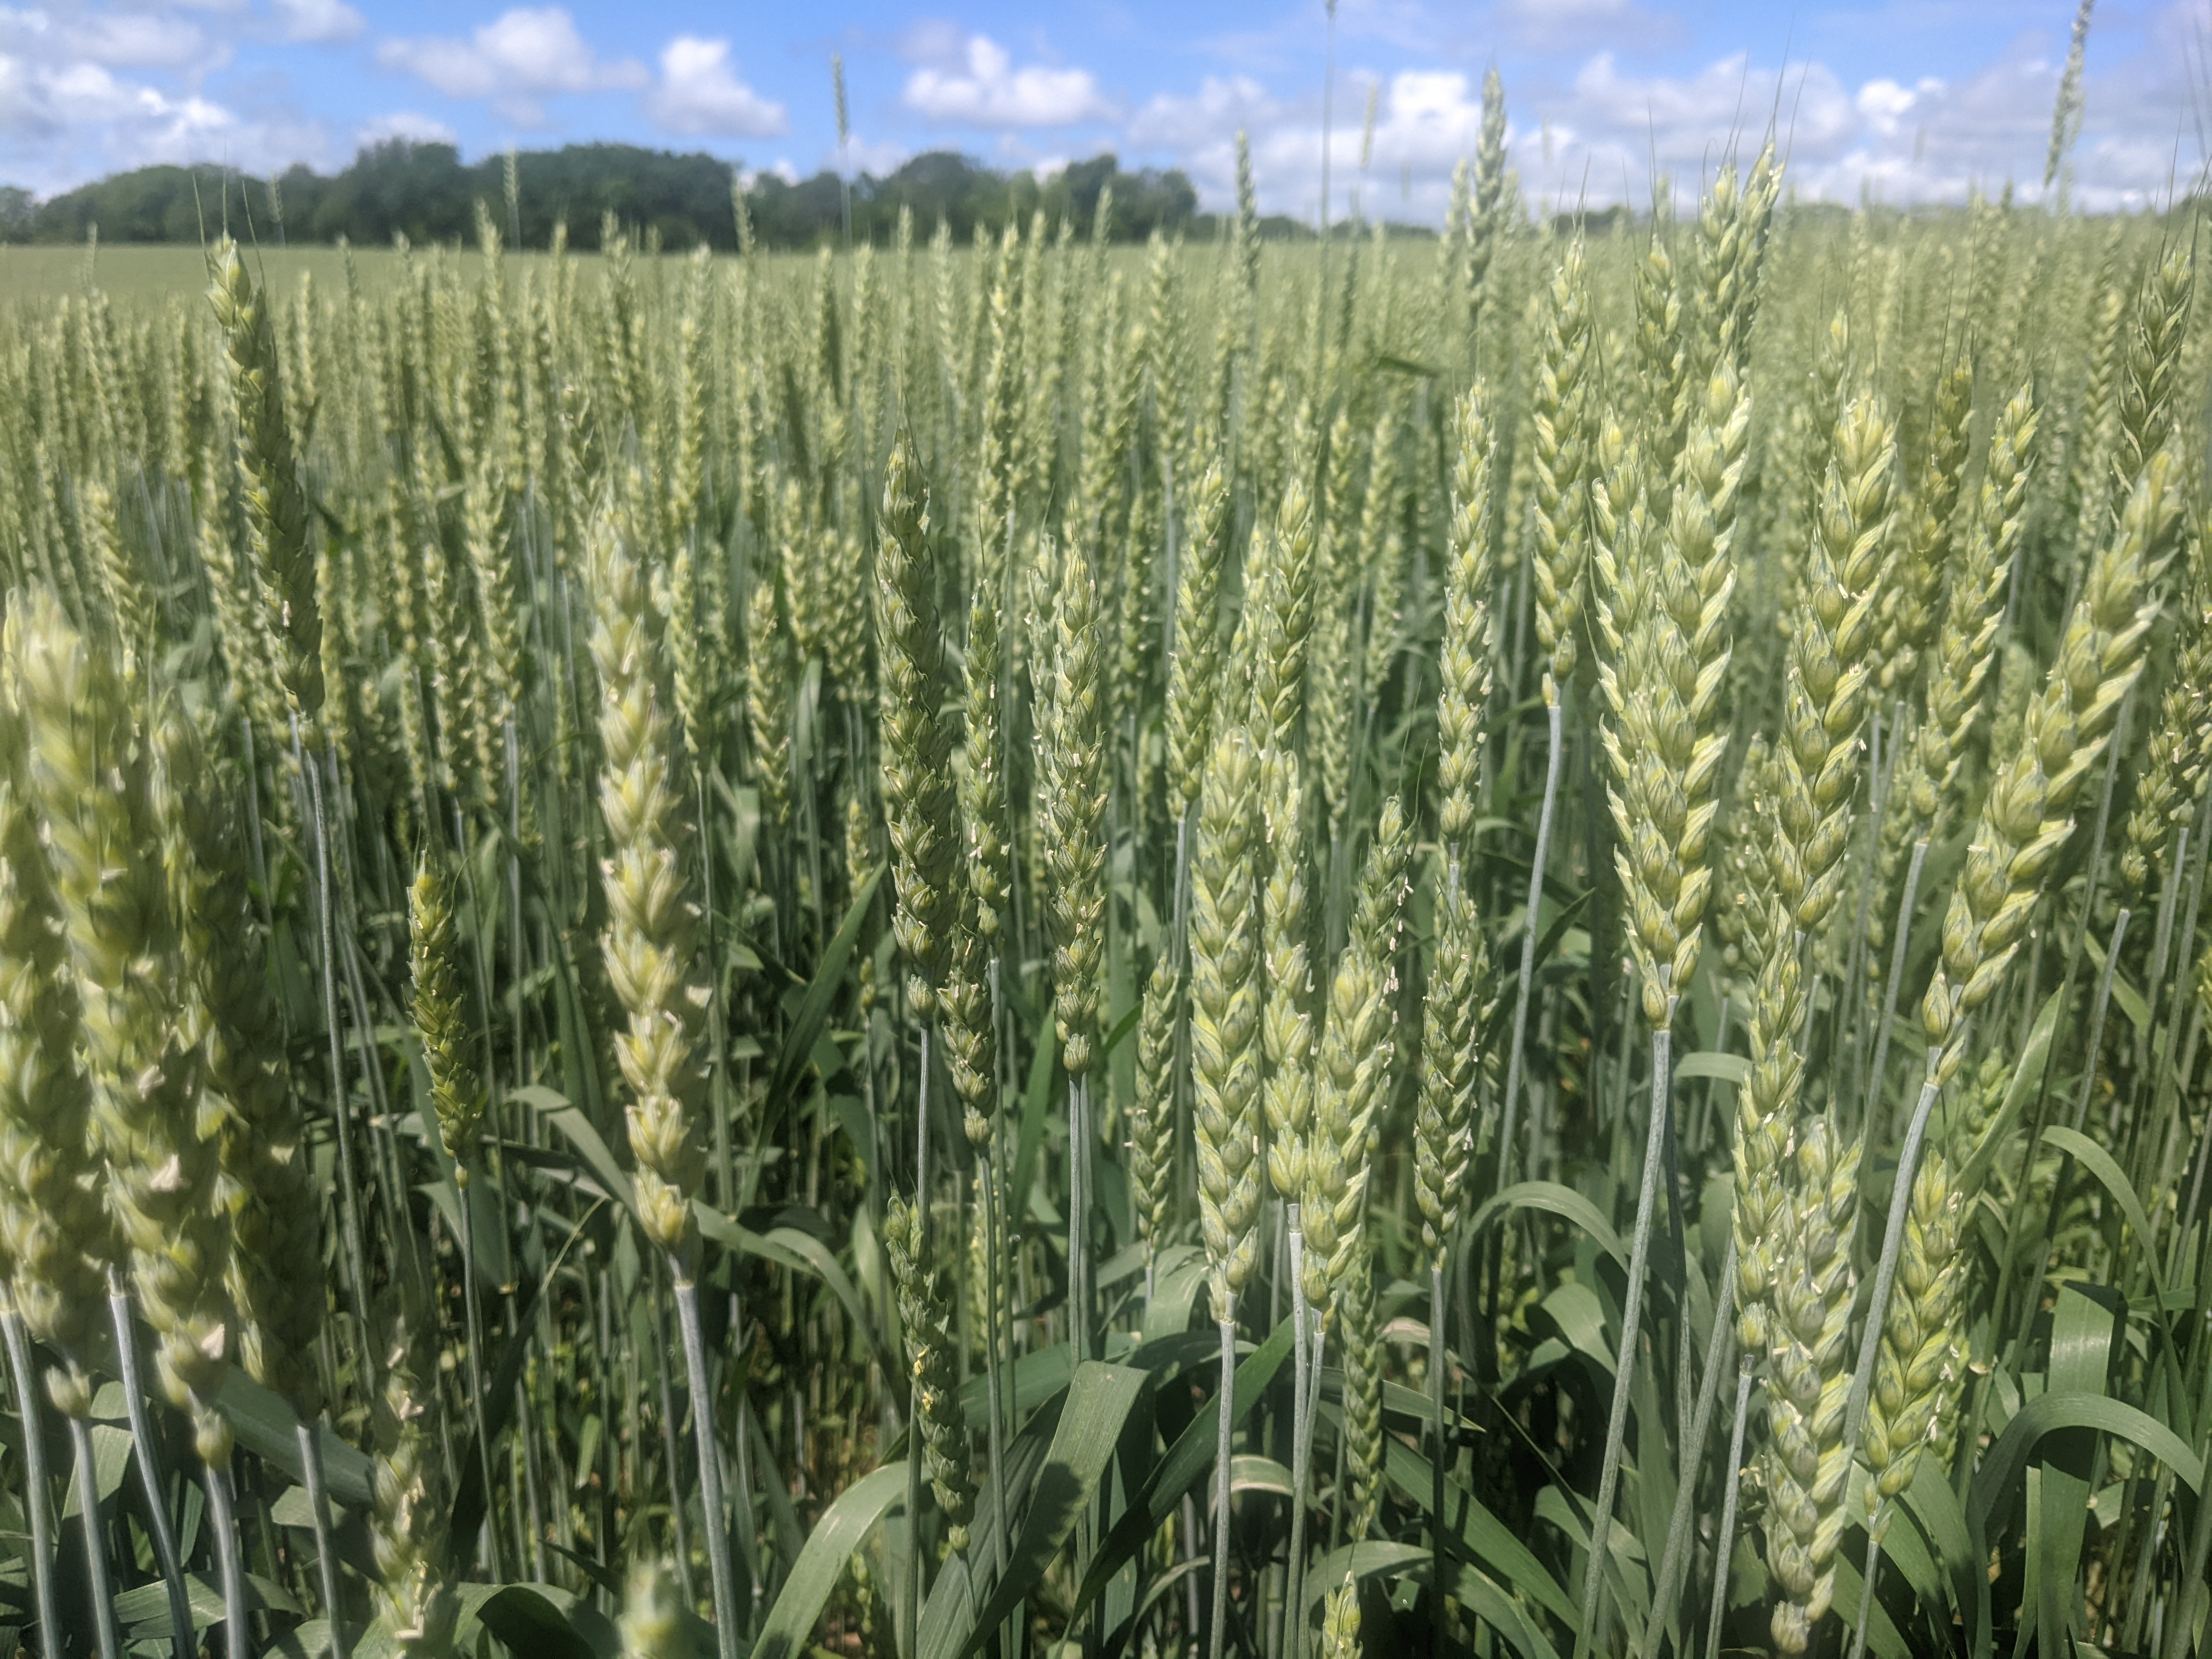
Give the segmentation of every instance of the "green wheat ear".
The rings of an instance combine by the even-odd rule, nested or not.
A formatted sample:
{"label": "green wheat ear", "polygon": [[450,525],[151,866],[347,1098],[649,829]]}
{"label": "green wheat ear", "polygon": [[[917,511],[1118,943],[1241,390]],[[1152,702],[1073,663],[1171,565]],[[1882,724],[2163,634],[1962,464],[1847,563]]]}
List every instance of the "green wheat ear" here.
{"label": "green wheat ear", "polygon": [[653,1558],[633,1565],[627,1582],[624,1605],[618,1624],[622,1659],[692,1659],[695,1650],[685,1624],[685,1613],[673,1574],[664,1561]]}
{"label": "green wheat ear", "polygon": [[696,915],[684,876],[689,832],[673,764],[671,725],[660,695],[661,659],[642,569],[605,509],[593,517],[590,550],[598,617],[591,644],[601,685],[599,800],[610,850],[601,872],[607,919],[602,941],[609,982],[627,1018],[613,1043],[632,1097],[627,1113],[629,1144],[637,1163],[636,1196],[640,1218],[652,1244],[680,1261],[686,1261],[697,1237],[690,1205],[704,1168],[692,1117],[700,1082],[695,1051],[708,1000],[706,988],[694,981]]}
{"label": "green wheat ear", "polygon": [[228,1370],[233,1319],[226,1283],[231,1239],[218,1196],[221,1109],[203,1110],[201,1052],[179,995],[184,976],[181,939],[161,860],[167,834],[157,798],[149,735],[109,649],[76,632],[48,592],[33,592],[9,616],[6,650],[27,738],[27,782],[41,813],[70,965],[81,993],[80,1046],[93,1091],[93,1138],[106,1164],[107,1206],[125,1244],[139,1307],[159,1338],[155,1358],[170,1403],[192,1415],[196,1448],[210,1468],[228,1463],[232,1431],[213,1404]]}
{"label": "green wheat ear", "polygon": [[285,408],[283,378],[268,297],[247,276],[237,246],[226,239],[216,249],[209,296],[227,340],[240,441],[239,464],[251,546],[272,634],[283,647],[277,678],[311,736],[323,704],[322,629],[314,559],[309,546],[309,513]]}
{"label": "green wheat ear", "polygon": [[959,1397],[959,1360],[951,1334],[951,1293],[948,1273],[924,1260],[925,1240],[920,1208],[902,1196],[893,1196],[886,1209],[884,1239],[895,1282],[916,1413],[923,1441],[924,1457],[936,1500],[950,1525],[949,1541],[955,1553],[965,1552],[975,1493],[965,1419]]}
{"label": "green wheat ear", "polygon": [[64,1393],[89,1408],[91,1390],[81,1364],[99,1337],[105,1289],[102,1267],[122,1251],[101,1200],[101,1181],[90,1136],[90,1090],[77,1060],[78,994],[67,963],[60,906],[29,784],[26,716],[16,699],[12,666],[18,623],[10,618],[6,655],[0,657],[0,1258],[9,1267],[15,1306],[33,1334],[64,1356],[76,1374]]}
{"label": "green wheat ear", "polygon": [[1259,802],[1259,771],[1255,748],[1242,727],[1233,727],[1217,743],[1206,776],[1192,872],[1190,1035],[1200,1210],[1215,1318],[1224,1324],[1234,1318],[1237,1300],[1255,1266],[1260,1196],[1260,989],[1258,980],[1257,887],[1253,867]]}
{"label": "green wheat ear", "polygon": [[450,886],[425,859],[419,865],[409,893],[410,963],[412,988],[410,1010],[430,1079],[432,1103],[442,1145],[454,1167],[456,1184],[465,1190],[470,1182],[486,1104],[483,1089],[468,1053],[471,1045],[463,1000]]}
{"label": "green wheat ear", "polygon": [[161,758],[159,795],[173,842],[168,860],[190,998],[187,1015],[205,1060],[205,1088],[222,1105],[219,1200],[233,1233],[227,1283],[237,1316],[238,1357],[251,1377],[289,1399],[308,1419],[321,1409],[323,1384],[315,1350],[327,1310],[321,1279],[301,1275],[298,1263],[321,1259],[321,1206],[307,1136],[286,1063],[281,1014],[269,990],[263,929],[250,890],[245,834],[232,769],[203,745],[191,723],[173,709],[155,735]]}
{"label": "green wheat ear", "polygon": [[1348,1572],[1344,1583],[1329,1592],[1325,1606],[1322,1629],[1322,1653],[1325,1659],[1358,1659],[1361,1653],[1361,1619],[1357,1581]]}
{"label": "green wheat ear", "polygon": [[389,1319],[384,1386],[373,1418],[376,1450],[373,1469],[370,1544],[377,1574],[371,1592],[381,1621],[405,1659],[447,1659],[459,1607],[439,1566],[449,1507],[432,1440],[437,1396],[424,1379],[426,1344],[420,1313],[398,1312]]}

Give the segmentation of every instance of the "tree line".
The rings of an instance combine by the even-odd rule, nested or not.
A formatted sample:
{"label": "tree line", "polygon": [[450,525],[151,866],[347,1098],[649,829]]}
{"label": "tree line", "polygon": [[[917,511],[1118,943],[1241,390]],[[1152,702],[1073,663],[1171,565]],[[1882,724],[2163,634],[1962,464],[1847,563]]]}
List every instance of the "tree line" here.
{"label": "tree line", "polygon": [[[212,164],[142,167],[38,202],[21,188],[0,186],[0,241],[80,242],[94,231],[106,242],[200,242],[225,230],[268,244],[293,241],[383,246],[401,234],[417,244],[471,238],[481,201],[513,243],[544,248],[563,222],[571,247],[597,248],[608,215],[634,237],[680,251],[704,243],[726,252],[736,246],[732,164],[704,153],[679,154],[618,143],[586,143],[463,161],[455,145],[394,138],[362,149],[345,168],[326,176],[298,163],[275,178],[254,179]],[[827,169],[797,182],[763,171],[745,180],[744,196],[754,233],[763,246],[800,249],[835,240],[889,241],[902,210],[911,210],[916,234],[927,238],[942,219],[957,240],[1037,208],[1089,228],[1104,187],[1113,188],[1109,235],[1119,241],[1206,228],[1191,180],[1179,169],[1124,171],[1112,153],[1078,162],[1041,181],[1027,172],[1000,173],[951,151],[919,155],[883,178],[864,173],[848,182]]]}

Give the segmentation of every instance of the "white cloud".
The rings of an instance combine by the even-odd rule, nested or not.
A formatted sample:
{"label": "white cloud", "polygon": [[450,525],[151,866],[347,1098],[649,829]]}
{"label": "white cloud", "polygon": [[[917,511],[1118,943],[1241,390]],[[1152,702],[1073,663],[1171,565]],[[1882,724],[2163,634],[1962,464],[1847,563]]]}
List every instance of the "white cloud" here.
{"label": "white cloud", "polygon": [[902,99],[908,107],[934,120],[988,127],[1046,127],[1071,125],[1110,118],[1114,111],[1089,70],[1033,64],[1015,70],[1007,51],[986,36],[969,35],[956,62],[922,64],[908,77]]}
{"label": "white cloud", "polygon": [[732,136],[773,136],[787,131],[788,119],[785,105],[763,98],[738,78],[730,60],[730,42],[686,34],[673,38],[660,55],[660,79],[646,100],[646,111],[656,125],[666,131],[694,135]]}
{"label": "white cloud", "polygon": [[357,149],[395,138],[412,143],[459,143],[456,131],[443,120],[418,112],[400,109],[373,118],[356,129],[355,142]]}
{"label": "white cloud", "polygon": [[601,60],[580,35],[569,12],[561,8],[516,7],[475,29],[466,41],[449,37],[394,37],[379,45],[378,59],[384,66],[411,73],[441,92],[459,98],[489,100],[503,115],[522,125],[538,125],[544,119],[541,100],[547,95],[643,89],[650,80],[644,67],[632,59]]}
{"label": "white cloud", "polygon": [[[54,0],[44,6],[11,6],[0,0],[0,178],[47,195],[102,174],[149,164],[217,161],[258,177],[302,160],[322,164],[329,159],[328,134],[319,122],[302,117],[265,82],[243,91],[210,81],[241,46],[276,38],[271,21],[239,0],[125,0],[122,4]],[[310,4],[342,7],[344,0],[306,0]]]}
{"label": "white cloud", "polygon": [[1157,94],[1131,121],[1127,131],[1133,143],[1182,151],[1224,139],[1239,127],[1251,129],[1269,126],[1280,118],[1281,107],[1261,82],[1248,75],[1228,77],[1206,76],[1195,96],[1182,97],[1168,94]]}
{"label": "white cloud", "polygon": [[[1279,100],[1249,76],[1206,79],[1194,97],[1157,96],[1129,125],[1133,144],[1177,152],[1207,207],[1225,210],[1234,200],[1235,137],[1245,131],[1252,149],[1255,181],[1262,209],[1311,221],[1318,216],[1322,141],[1318,101],[1292,106]],[[1332,218],[1341,218],[1355,189],[1372,204],[1384,181],[1395,181],[1410,169],[1414,188],[1411,201],[1389,203],[1391,216],[1442,219],[1452,167],[1474,149],[1480,130],[1480,89],[1465,73],[1426,70],[1401,71],[1381,82],[1369,173],[1358,172],[1363,130],[1358,118],[1337,118],[1331,134]],[[1340,108],[1360,104],[1340,86]]]}
{"label": "white cloud", "polygon": [[854,134],[841,151],[834,148],[825,153],[823,165],[852,178],[865,173],[881,178],[896,171],[914,152],[907,146],[894,140],[876,140]]}
{"label": "white cloud", "polygon": [[362,33],[365,26],[362,14],[343,0],[273,0],[273,9],[287,40],[301,43],[333,43],[353,39]]}
{"label": "white cloud", "polygon": [[1912,109],[1921,92],[1941,92],[1941,82],[1923,81],[1918,89],[1908,90],[1894,81],[1885,77],[1869,82],[1862,86],[1852,101],[1871,130],[1886,136],[1896,132],[1904,116]]}
{"label": "white cloud", "polygon": [[197,64],[209,53],[209,43],[199,27],[186,20],[147,13],[122,14],[94,14],[72,20],[61,33],[69,47],[88,61],[110,67],[175,69]]}

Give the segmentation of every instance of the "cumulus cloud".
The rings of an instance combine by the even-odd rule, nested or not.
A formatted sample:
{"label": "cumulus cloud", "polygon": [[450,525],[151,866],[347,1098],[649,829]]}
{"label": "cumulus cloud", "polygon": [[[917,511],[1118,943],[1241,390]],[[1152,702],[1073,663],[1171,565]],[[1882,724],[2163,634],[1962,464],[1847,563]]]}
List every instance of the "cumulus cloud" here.
{"label": "cumulus cloud", "polygon": [[154,163],[222,160],[250,173],[270,173],[298,159],[326,160],[327,136],[319,126],[279,106],[250,106],[246,112],[205,85],[208,75],[229,61],[234,40],[245,38],[251,18],[180,15],[178,7],[125,11],[0,7],[0,178],[47,195],[106,173]]}
{"label": "cumulus cloud", "polygon": [[365,24],[361,14],[343,0],[273,0],[273,9],[287,40],[300,43],[334,43],[353,39],[362,33]]}
{"label": "cumulus cloud", "polygon": [[[1156,96],[1133,120],[1128,131],[1134,145],[1177,151],[1207,206],[1224,210],[1234,200],[1235,135],[1245,131],[1253,152],[1255,178],[1263,210],[1311,220],[1318,214],[1322,139],[1318,103],[1285,104],[1249,76],[1206,79],[1194,96]],[[1389,206],[1394,217],[1442,218],[1450,171],[1460,159],[1472,154],[1481,128],[1480,86],[1459,70],[1402,70],[1385,79],[1354,72],[1348,79],[1364,100],[1365,82],[1377,88],[1376,115],[1369,173],[1358,171],[1363,133],[1358,119],[1338,119],[1331,134],[1332,217],[1341,217],[1355,189],[1371,203],[1380,181],[1410,176],[1412,193]],[[1344,96],[1342,102],[1357,108],[1358,99]]]}
{"label": "cumulus cloud", "polygon": [[185,19],[149,13],[93,14],[71,20],[62,30],[62,38],[74,52],[90,62],[112,68],[149,69],[183,69],[202,64],[210,53],[210,42],[198,27]]}
{"label": "cumulus cloud", "polygon": [[410,143],[458,143],[458,136],[452,125],[434,117],[411,110],[398,110],[379,115],[362,124],[355,131],[355,146],[358,149],[397,138]]}
{"label": "cumulus cloud", "polygon": [[788,131],[786,106],[763,98],[739,79],[730,57],[729,41],[688,35],[676,36],[660,53],[660,77],[646,100],[647,114],[664,131],[690,135],[736,136],[773,136]]}
{"label": "cumulus cloud", "polygon": [[544,119],[542,100],[548,95],[646,88],[651,77],[635,59],[602,60],[580,33],[570,14],[562,8],[515,7],[475,29],[466,40],[447,37],[395,37],[380,43],[377,55],[383,66],[412,74],[439,91],[458,98],[489,100],[501,113],[523,125],[539,125]]}
{"label": "cumulus cloud", "polygon": [[907,107],[933,120],[982,127],[1056,127],[1110,119],[1114,110],[1090,70],[1034,64],[1015,68],[1008,51],[982,34],[971,34],[942,61],[921,64],[908,77],[902,98]]}
{"label": "cumulus cloud", "polygon": [[913,155],[911,149],[892,139],[874,139],[857,134],[851,136],[842,150],[834,148],[825,153],[823,164],[851,178],[865,173],[880,179],[894,172]]}
{"label": "cumulus cloud", "polygon": [[[1555,53],[1583,30],[1585,48],[1524,65],[1508,79],[1512,161],[1535,208],[1646,202],[1654,168],[1670,179],[1679,202],[1692,197],[1729,155],[1744,160],[1774,124],[1794,191],[1807,198],[1854,203],[1863,191],[1888,202],[1962,201],[1973,188],[1995,192],[2012,180],[2021,201],[2037,199],[2070,7],[1936,76],[1915,39],[1904,34],[1849,79],[1820,58],[1778,64],[1741,52],[1662,63],[1647,49],[1671,8],[1662,0],[1495,0],[1488,15],[1514,37]],[[1358,191],[1369,211],[1437,224],[1443,217],[1452,166],[1473,152],[1479,133],[1479,73],[1432,66],[1457,50],[1431,0],[1370,0],[1346,11],[1351,48],[1336,90],[1330,216],[1342,216]],[[2113,21],[2086,82],[2087,120],[2069,169],[2073,203],[2093,212],[2155,204],[2189,185],[2200,165],[2197,94],[2189,73],[2212,34],[2212,0],[2166,0]],[[1185,167],[1211,210],[1233,202],[1235,133],[1249,134],[1262,209],[1311,220],[1319,213],[1322,144],[1320,93],[1301,64],[1277,67],[1249,57],[1233,71],[1164,90],[1140,103],[1122,130],[1124,154]],[[1358,110],[1370,85],[1379,92],[1371,168],[1360,173]],[[1425,42],[1407,33],[1425,16]]]}

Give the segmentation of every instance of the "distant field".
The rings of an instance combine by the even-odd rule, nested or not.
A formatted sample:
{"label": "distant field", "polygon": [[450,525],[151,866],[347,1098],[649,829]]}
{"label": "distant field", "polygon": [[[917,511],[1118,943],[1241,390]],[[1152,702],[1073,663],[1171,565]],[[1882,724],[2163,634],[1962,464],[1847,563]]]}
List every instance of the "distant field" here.
{"label": "distant field", "polygon": [[[114,297],[157,298],[192,294],[206,286],[205,264],[198,246],[172,245],[128,245],[100,247],[97,252],[97,284]],[[74,291],[83,284],[88,262],[87,249],[79,245],[0,246],[0,299],[48,298]],[[343,282],[341,258],[336,248],[319,246],[295,250],[270,248],[259,254],[269,283],[283,293],[293,289],[301,272],[312,271],[319,283]],[[388,252],[356,252],[356,258],[366,281],[391,260]]]}
{"label": "distant field", "polygon": [[[194,246],[135,244],[100,247],[97,256],[96,283],[112,298],[154,301],[198,295],[207,284],[202,250]],[[0,246],[0,301],[51,298],[74,292],[84,285],[87,251],[80,245]],[[289,295],[303,273],[312,273],[318,285],[336,292],[344,282],[343,257],[334,246],[318,246],[293,249],[264,248],[250,256],[270,289]],[[353,256],[362,283],[373,290],[388,282],[397,258],[389,249],[356,250]],[[596,253],[572,256],[596,264]],[[544,256],[525,253],[523,261]]]}

